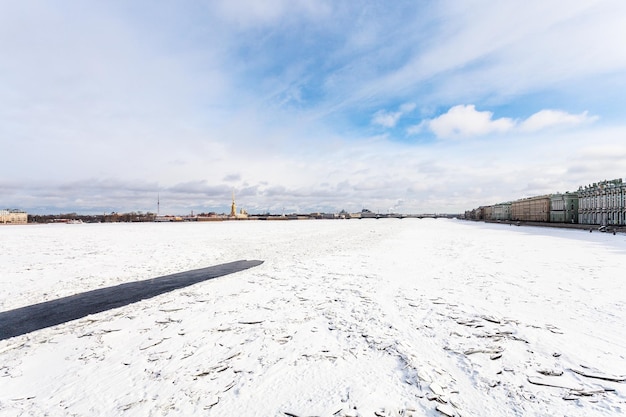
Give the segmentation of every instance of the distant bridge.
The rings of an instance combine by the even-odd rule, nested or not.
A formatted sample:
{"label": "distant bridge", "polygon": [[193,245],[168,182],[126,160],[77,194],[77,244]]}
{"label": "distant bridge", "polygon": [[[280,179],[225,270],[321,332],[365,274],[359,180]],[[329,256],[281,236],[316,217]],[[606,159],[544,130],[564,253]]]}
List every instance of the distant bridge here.
{"label": "distant bridge", "polygon": [[402,218],[417,218],[421,219],[426,218],[431,218],[435,219],[440,218],[454,218],[460,216],[457,214],[430,214],[424,213],[426,214],[418,214],[402,215],[398,215]]}
{"label": "distant bridge", "polygon": [[430,218],[434,219],[441,218],[452,218],[459,217],[459,214],[426,214],[428,213],[420,214],[400,214],[392,213],[388,214],[372,213],[361,213],[360,218],[377,218],[375,219],[384,218],[396,218],[400,219],[407,218],[419,218],[417,219]]}

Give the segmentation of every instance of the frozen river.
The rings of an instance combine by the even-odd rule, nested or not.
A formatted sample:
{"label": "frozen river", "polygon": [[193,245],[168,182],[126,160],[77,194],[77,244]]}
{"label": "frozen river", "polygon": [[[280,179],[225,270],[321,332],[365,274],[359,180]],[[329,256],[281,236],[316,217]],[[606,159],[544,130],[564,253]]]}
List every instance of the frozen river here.
{"label": "frozen river", "polygon": [[0,312],[7,311],[88,291],[241,260],[261,260],[261,265],[114,309],[0,341],[0,416],[63,415],[360,416],[601,416],[626,415],[626,236],[572,230],[494,225],[439,219],[383,219],[379,220],[292,221],[252,221],[205,223],[44,225],[0,227]]}

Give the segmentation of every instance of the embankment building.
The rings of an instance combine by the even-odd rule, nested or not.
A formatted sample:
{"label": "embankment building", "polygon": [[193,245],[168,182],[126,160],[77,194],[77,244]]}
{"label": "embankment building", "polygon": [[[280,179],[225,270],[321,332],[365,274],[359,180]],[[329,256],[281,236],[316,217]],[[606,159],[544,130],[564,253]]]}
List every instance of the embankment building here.
{"label": "embankment building", "polygon": [[620,178],[615,180],[603,181],[579,188],[578,192],[579,200],[579,223],[583,224],[604,225],[626,225],[626,184]]}
{"label": "embankment building", "polygon": [[0,224],[27,224],[28,220],[28,216],[27,213],[19,210],[14,210],[4,209],[0,211]]}
{"label": "embankment building", "polygon": [[550,195],[545,195],[543,196],[529,197],[512,202],[511,207],[511,220],[516,221],[541,222],[550,222]]}

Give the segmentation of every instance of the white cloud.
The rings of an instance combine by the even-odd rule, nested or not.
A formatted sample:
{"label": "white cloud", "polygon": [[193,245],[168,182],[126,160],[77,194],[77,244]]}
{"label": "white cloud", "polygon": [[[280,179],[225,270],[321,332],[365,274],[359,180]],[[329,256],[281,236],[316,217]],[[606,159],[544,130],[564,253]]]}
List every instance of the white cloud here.
{"label": "white cloud", "polygon": [[377,124],[386,127],[390,128],[395,126],[400,118],[402,114],[401,112],[388,112],[384,110],[380,110],[373,115],[372,122],[373,124]]}
{"label": "white cloud", "polygon": [[474,105],[459,105],[449,108],[448,112],[432,119],[423,120],[420,124],[412,126],[407,129],[407,135],[416,135],[427,129],[433,132],[440,139],[453,139],[473,137],[488,135],[492,133],[503,133],[519,131],[524,132],[535,132],[551,128],[576,126],[585,123],[591,123],[597,120],[598,116],[589,116],[587,111],[579,114],[571,114],[564,111],[547,109],[539,111],[521,122],[510,118],[493,119],[493,113],[489,111],[477,111]]}
{"label": "white cloud", "polygon": [[218,13],[224,18],[230,21],[233,21],[243,26],[253,26],[261,24],[273,24],[280,20],[295,14],[301,14],[312,17],[327,15],[331,10],[330,5],[325,2],[309,0],[268,0],[261,2],[253,0],[236,1],[220,0],[214,4]]}
{"label": "white cloud", "polygon": [[406,103],[400,106],[400,111],[404,114],[412,112],[416,107],[416,104],[411,102],[407,103]]}
{"label": "white cloud", "polygon": [[410,136],[412,135],[416,135],[423,132],[426,129],[428,129],[429,120],[425,120],[420,123],[420,124],[409,126],[406,130],[406,134]]}
{"label": "white cloud", "polygon": [[[559,1],[531,2],[521,7],[514,2],[491,2],[480,0],[463,4],[447,1],[437,3],[438,7],[423,14],[402,16],[413,31],[393,46],[399,51],[397,55],[405,58],[385,72],[361,71],[356,82],[345,81],[354,101],[364,100],[374,95],[402,95],[409,91],[421,90],[420,99],[424,102],[475,102],[484,98],[508,100],[513,96],[546,91],[578,91],[589,85],[597,85],[606,82],[607,76],[614,75],[621,80],[626,66],[626,50],[618,40],[626,37],[626,27],[623,23],[626,3],[620,0],[595,1],[571,0],[565,8]],[[423,16],[432,16],[438,19],[431,32],[425,25],[430,22]],[[423,33],[427,33],[429,42],[424,42]],[[349,68],[360,66],[362,62],[358,61]]]}
{"label": "white cloud", "polygon": [[520,129],[524,131],[536,131],[553,127],[567,127],[579,125],[583,123],[591,123],[599,118],[596,116],[588,116],[588,112],[586,111],[580,114],[570,114],[563,111],[546,109],[548,110],[542,110],[532,115],[520,124]]}
{"label": "white cloud", "polygon": [[496,132],[501,133],[511,130],[516,124],[512,119],[508,118],[493,119],[493,113],[488,111],[477,111],[474,105],[458,105],[449,109],[449,111],[436,118],[427,121],[426,125],[437,137],[446,139],[451,138],[461,138],[484,135]]}
{"label": "white cloud", "polygon": [[380,110],[376,112],[372,118],[372,123],[385,127],[390,128],[395,127],[400,118],[404,115],[411,112],[416,108],[416,104],[411,102],[400,105],[399,111],[394,112],[390,112],[385,110]]}

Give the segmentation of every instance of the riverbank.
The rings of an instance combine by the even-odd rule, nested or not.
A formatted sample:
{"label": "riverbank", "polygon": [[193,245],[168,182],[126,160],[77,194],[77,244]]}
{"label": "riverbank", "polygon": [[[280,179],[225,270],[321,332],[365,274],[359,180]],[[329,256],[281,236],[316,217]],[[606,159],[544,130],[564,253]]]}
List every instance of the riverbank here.
{"label": "riverbank", "polygon": [[[626,233],[626,226],[607,226],[603,229],[598,225],[581,224],[561,223],[535,222],[521,221],[513,221],[505,220],[497,221],[483,220],[485,221],[477,220],[479,222],[494,224],[500,224],[514,226],[532,226],[537,227],[560,228],[585,230],[595,232],[600,232],[613,233],[614,230],[617,233]],[[472,222],[476,220],[468,220]]]}

